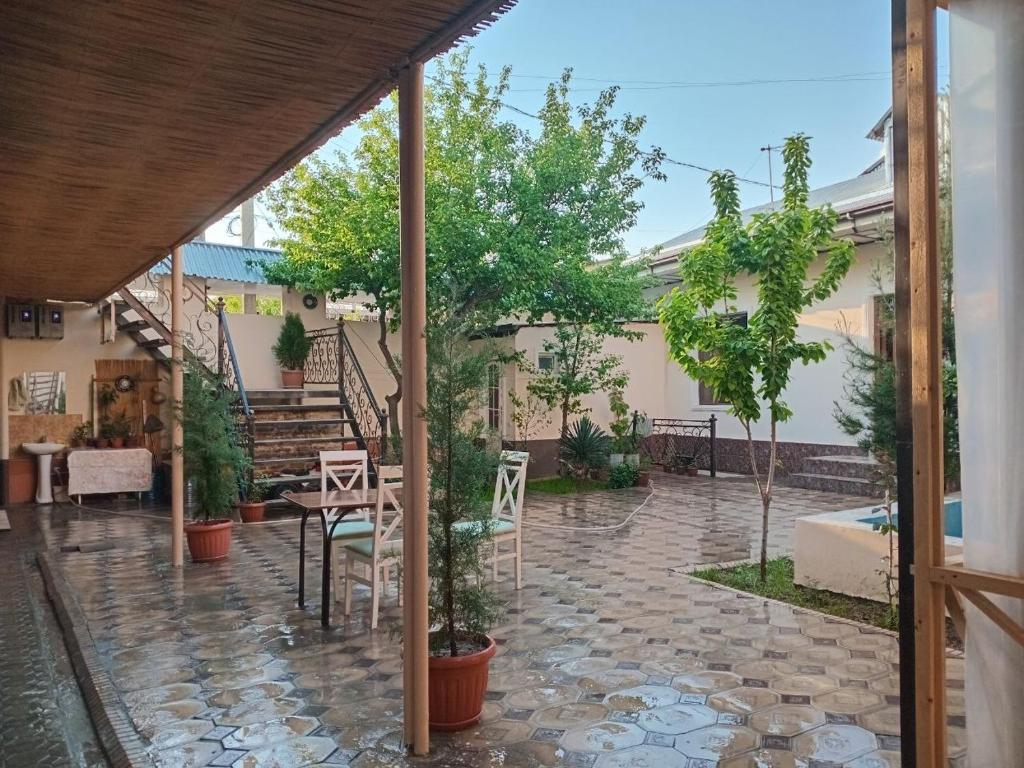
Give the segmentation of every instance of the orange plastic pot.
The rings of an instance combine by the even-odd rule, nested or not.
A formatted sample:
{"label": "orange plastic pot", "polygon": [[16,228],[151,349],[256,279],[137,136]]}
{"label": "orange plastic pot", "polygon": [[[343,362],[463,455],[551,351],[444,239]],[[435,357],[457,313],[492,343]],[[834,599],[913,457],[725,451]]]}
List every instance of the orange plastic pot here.
{"label": "orange plastic pot", "polygon": [[248,503],[244,502],[240,502],[237,506],[240,517],[243,523],[254,523],[263,522],[266,508],[266,502]]}
{"label": "orange plastic pot", "polygon": [[286,389],[300,389],[304,387],[304,371],[301,369],[294,370],[288,369],[281,369],[282,387]]}
{"label": "orange plastic pot", "polygon": [[456,657],[430,657],[428,666],[429,676],[429,724],[431,729],[438,731],[458,731],[476,724],[480,718],[489,676],[489,662],[496,652],[496,644],[492,638],[487,637],[487,646],[478,652]]}
{"label": "orange plastic pot", "polygon": [[221,519],[208,522],[196,522],[188,524],[184,527],[188,546],[192,561],[198,563],[219,561],[227,558],[230,549],[232,528],[233,522],[229,519]]}

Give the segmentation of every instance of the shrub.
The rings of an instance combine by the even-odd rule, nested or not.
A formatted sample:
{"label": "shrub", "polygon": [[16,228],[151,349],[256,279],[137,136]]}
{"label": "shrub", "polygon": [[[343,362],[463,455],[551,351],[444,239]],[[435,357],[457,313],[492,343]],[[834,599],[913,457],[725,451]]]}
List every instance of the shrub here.
{"label": "shrub", "polygon": [[301,370],[304,366],[310,347],[311,342],[305,334],[304,324],[299,316],[294,313],[287,313],[285,317],[280,330],[277,341],[272,350],[275,357],[281,368],[288,370]]}
{"label": "shrub", "polygon": [[561,461],[569,467],[571,473],[577,477],[585,477],[593,470],[603,467],[607,463],[610,446],[610,441],[606,433],[591,421],[589,417],[584,416],[570,426],[560,441]]}
{"label": "shrub", "polygon": [[625,488],[634,486],[639,476],[639,470],[630,464],[622,463],[612,468],[609,475],[609,487],[615,489]]}

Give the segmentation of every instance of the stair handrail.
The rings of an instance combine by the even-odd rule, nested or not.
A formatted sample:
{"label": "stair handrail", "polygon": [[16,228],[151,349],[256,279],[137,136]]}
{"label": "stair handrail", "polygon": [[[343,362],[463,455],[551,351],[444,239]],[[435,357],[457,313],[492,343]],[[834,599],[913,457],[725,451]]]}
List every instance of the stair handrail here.
{"label": "stair handrail", "polygon": [[379,406],[374,395],[367,378],[358,358],[355,354],[343,324],[339,323],[339,337],[343,346],[343,354],[348,356],[359,379],[361,387],[365,392],[368,401],[377,414],[383,416],[384,412]]}
{"label": "stair handrail", "polygon": [[[229,361],[240,400],[243,414],[249,419],[252,415],[252,411],[244,384],[240,367],[231,335],[225,306],[222,298],[216,305],[216,312],[218,319],[219,334],[223,340],[221,347],[226,354],[227,360]],[[223,378],[226,373],[223,369],[223,354],[218,354],[218,372]]]}

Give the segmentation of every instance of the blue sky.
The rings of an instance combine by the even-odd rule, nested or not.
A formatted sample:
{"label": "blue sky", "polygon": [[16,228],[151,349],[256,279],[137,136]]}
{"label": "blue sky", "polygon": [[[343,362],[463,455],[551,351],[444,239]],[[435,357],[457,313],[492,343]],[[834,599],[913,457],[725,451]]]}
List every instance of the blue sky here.
{"label": "blue sky", "polygon": [[[514,70],[508,103],[531,112],[540,105],[546,83],[568,66],[574,69],[574,100],[592,101],[598,89],[620,83],[619,110],[648,116],[643,143],[660,146],[670,158],[711,168],[729,168],[743,176],[768,182],[767,156],[759,147],[777,144],[798,130],[812,136],[812,185],[821,186],[854,176],[878,156],[881,146],[863,137],[891,103],[890,0],[526,0],[522,1],[494,25],[469,42],[473,59],[494,71],[507,64]],[[710,214],[705,173],[667,164],[668,181],[647,183],[639,195],[645,204],[636,227],[624,237],[630,252],[652,246],[704,222]],[[741,185],[744,206],[768,201],[767,187]],[[949,70],[944,12],[939,29],[940,82]],[[329,143],[329,147],[353,147],[358,134],[351,128]],[[209,231],[210,239],[230,240],[222,223]],[[260,239],[271,235],[268,227],[260,226]],[[531,122],[510,112],[509,119]]]}

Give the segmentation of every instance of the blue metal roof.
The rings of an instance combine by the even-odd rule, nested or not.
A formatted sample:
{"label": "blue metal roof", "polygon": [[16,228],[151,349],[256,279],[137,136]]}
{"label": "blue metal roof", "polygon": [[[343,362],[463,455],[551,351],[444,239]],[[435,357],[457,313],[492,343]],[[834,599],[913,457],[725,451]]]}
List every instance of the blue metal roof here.
{"label": "blue metal roof", "polygon": [[[247,262],[258,262],[275,263],[283,257],[280,250],[246,247],[210,242],[194,241],[184,245],[184,272],[189,276],[247,283],[267,284],[268,282],[259,267],[250,267]],[[166,259],[153,267],[151,271],[156,274],[170,274],[170,260]]]}

